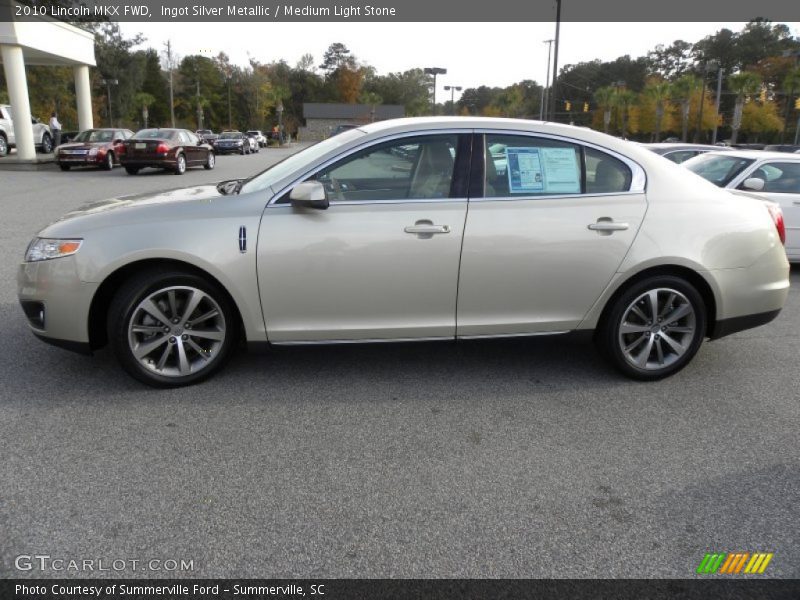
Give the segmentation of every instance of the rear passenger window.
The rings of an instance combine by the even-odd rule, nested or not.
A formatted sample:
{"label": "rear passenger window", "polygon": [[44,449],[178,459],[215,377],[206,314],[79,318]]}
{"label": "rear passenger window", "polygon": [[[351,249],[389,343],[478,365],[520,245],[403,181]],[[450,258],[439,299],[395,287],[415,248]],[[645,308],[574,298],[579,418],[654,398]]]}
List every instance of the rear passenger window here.
{"label": "rear passenger window", "polygon": [[586,194],[624,192],[630,189],[632,177],[631,169],[620,160],[605,153],[586,146],[585,151],[586,186]]}
{"label": "rear passenger window", "polygon": [[485,138],[485,197],[513,197],[547,195],[580,194],[582,187],[582,176],[580,147],[574,144],[542,138],[487,134]]}

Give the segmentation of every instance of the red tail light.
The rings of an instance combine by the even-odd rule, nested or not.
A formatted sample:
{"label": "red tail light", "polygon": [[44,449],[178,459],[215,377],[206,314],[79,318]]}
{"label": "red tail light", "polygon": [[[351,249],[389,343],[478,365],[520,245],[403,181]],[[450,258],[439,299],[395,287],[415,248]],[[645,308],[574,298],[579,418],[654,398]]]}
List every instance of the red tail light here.
{"label": "red tail light", "polygon": [[768,203],[767,208],[771,215],[779,236],[781,243],[785,245],[786,236],[784,219],[781,208],[777,205]]}
{"label": "red tail light", "polygon": [[167,144],[163,143],[159,143],[159,144],[156,149],[157,154],[158,153],[168,153],[169,151],[169,147]]}
{"label": "red tail light", "polygon": [[126,152],[126,148],[125,144],[119,144],[114,147],[114,149],[117,153],[117,155],[121,155],[125,153]]}

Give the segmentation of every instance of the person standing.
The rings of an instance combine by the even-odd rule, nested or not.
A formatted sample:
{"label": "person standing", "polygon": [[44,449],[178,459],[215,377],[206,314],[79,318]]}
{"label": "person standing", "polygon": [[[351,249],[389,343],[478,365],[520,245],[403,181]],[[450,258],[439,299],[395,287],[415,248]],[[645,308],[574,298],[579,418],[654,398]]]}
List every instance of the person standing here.
{"label": "person standing", "polygon": [[57,117],[57,113],[54,111],[51,115],[49,125],[51,132],[53,143],[53,149],[57,148],[61,142],[61,131],[62,127]]}

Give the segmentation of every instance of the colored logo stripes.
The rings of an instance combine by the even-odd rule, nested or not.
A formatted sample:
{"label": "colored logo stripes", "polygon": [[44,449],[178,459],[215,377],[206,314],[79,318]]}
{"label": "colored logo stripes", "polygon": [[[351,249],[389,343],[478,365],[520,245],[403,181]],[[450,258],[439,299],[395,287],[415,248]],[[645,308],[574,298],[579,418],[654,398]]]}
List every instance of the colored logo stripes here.
{"label": "colored logo stripes", "polygon": [[712,574],[716,573],[723,574],[762,574],[773,557],[775,553],[744,553],[706,553],[696,571],[699,574]]}

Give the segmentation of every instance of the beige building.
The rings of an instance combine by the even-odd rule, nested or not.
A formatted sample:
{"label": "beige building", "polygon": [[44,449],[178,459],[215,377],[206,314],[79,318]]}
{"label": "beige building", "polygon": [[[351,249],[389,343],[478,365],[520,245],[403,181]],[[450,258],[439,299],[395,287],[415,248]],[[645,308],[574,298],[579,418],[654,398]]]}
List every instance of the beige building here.
{"label": "beige building", "polygon": [[379,105],[357,104],[323,103],[303,103],[303,114],[305,125],[299,129],[298,138],[303,141],[317,141],[330,137],[339,126],[346,125],[357,126],[376,121],[405,117],[404,107],[400,105]]}

